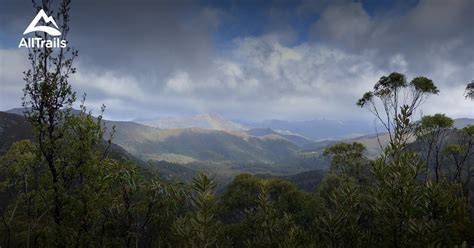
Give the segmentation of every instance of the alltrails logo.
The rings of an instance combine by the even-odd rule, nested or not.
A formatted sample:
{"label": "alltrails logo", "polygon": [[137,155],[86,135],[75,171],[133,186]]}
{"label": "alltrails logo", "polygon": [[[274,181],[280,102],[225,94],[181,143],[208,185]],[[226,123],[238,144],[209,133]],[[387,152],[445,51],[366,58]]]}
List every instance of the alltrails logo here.
{"label": "alltrails logo", "polygon": [[[58,30],[58,26],[52,16],[48,16],[43,10],[40,10],[36,16],[29,25],[24,32],[23,35],[33,32],[45,32],[51,36],[60,36],[61,32]],[[61,40],[58,38],[56,38],[45,40],[39,37],[34,37],[32,38],[22,38],[18,46],[19,48],[23,47],[28,48],[44,48],[42,47],[51,48],[66,48],[67,44],[66,40]],[[45,26],[36,26],[42,18],[45,24],[52,23],[55,27]]]}

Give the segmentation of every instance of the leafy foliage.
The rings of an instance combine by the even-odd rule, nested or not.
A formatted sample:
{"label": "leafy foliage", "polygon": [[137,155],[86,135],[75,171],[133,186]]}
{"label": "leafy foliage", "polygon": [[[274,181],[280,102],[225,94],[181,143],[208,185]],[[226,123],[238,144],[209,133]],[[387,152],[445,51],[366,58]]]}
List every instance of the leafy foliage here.
{"label": "leafy foliage", "polygon": [[352,176],[356,178],[361,178],[367,170],[369,161],[364,155],[365,147],[359,143],[355,142],[351,144],[341,143],[328,148],[324,152],[324,156],[331,156],[331,171],[338,173],[346,174]]}
{"label": "leafy foliage", "polygon": [[192,211],[183,218],[178,219],[174,224],[173,229],[176,236],[176,243],[181,247],[212,247],[219,246],[224,240],[220,238],[222,230],[215,214],[217,209],[216,199],[214,193],[216,185],[206,174],[199,174],[193,181],[191,191],[193,192],[190,200]]}
{"label": "leafy foliage", "polygon": [[426,161],[427,165],[425,173],[426,179],[430,176],[429,173],[429,169],[433,169],[435,175],[434,177],[437,182],[440,180],[441,173],[441,169],[443,157],[442,149],[446,144],[446,140],[450,131],[453,126],[454,122],[451,118],[447,117],[443,114],[436,114],[432,116],[426,116],[422,117],[420,121],[415,125],[415,134],[417,138],[418,142],[422,144],[421,155]]}
{"label": "leafy foliage", "polygon": [[472,83],[467,84],[465,91],[465,97],[469,99],[474,100],[474,81],[470,82]]}
{"label": "leafy foliage", "polygon": [[[28,108],[26,115],[35,132],[33,141],[20,141],[13,144],[0,158],[0,237],[1,247],[260,247],[449,247],[474,245],[474,222],[472,205],[468,201],[470,192],[467,187],[472,176],[471,150],[474,144],[474,126],[454,131],[457,143],[444,146],[444,154],[454,160],[454,176],[438,178],[434,181],[428,176],[430,167],[419,154],[407,149],[408,138],[416,133],[421,137],[434,137],[438,143],[441,133],[452,127],[452,120],[442,115],[422,118],[417,130],[412,120],[413,113],[429,94],[437,94],[438,90],[431,80],[420,76],[407,83],[404,74],[394,73],[377,81],[373,92],[366,93],[358,102],[359,107],[368,107],[383,123],[390,135],[390,143],[379,158],[372,161],[364,156],[365,148],[360,144],[339,144],[326,150],[325,154],[332,158],[332,167],[320,187],[311,193],[302,192],[291,183],[278,179],[258,179],[251,175],[238,175],[221,196],[216,195],[216,184],[211,176],[199,174],[189,184],[163,180],[156,171],[141,168],[131,162],[110,159],[109,150],[114,133],[111,129],[107,147],[103,147],[104,128],[101,116],[94,118],[85,108],[83,99],[80,112],[76,115],[71,114],[71,106],[77,100],[68,80],[70,74],[75,72],[72,62],[77,52],[60,50],[57,54],[49,48],[33,49],[29,57],[33,69],[25,73],[24,106]],[[63,35],[67,35],[70,0],[63,0],[59,14]],[[42,1],[42,7],[48,15],[52,13],[50,1]],[[375,102],[376,98],[380,100],[385,112],[384,119]],[[409,100],[401,104],[403,90],[410,94]],[[66,58],[67,51],[72,57]]]}
{"label": "leafy foliage", "polygon": [[384,76],[374,85],[373,90],[365,93],[357,102],[357,106],[367,108],[379,121],[389,135],[391,145],[399,145],[404,146],[410,137],[408,127],[409,122],[407,118],[411,118],[414,113],[427,98],[429,95],[438,94],[439,91],[433,81],[424,77],[419,77],[415,78],[409,83],[407,83],[405,75],[393,71],[389,76]]}

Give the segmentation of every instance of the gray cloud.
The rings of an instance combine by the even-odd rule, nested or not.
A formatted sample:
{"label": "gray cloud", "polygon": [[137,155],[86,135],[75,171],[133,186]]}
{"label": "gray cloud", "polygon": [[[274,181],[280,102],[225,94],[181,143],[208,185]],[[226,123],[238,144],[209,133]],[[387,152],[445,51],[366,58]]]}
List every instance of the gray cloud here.
{"label": "gray cloud", "polygon": [[[241,35],[229,42],[224,49],[216,47],[214,36],[222,20],[231,16],[225,10],[199,5],[192,1],[164,2],[140,1],[136,3],[125,1],[82,1],[73,6],[70,41],[79,48],[78,73],[70,81],[79,93],[88,92],[88,105],[97,109],[102,103],[108,106],[107,117],[117,119],[130,119],[156,116],[162,114],[216,112],[233,118],[252,119],[276,118],[293,119],[309,119],[318,117],[338,119],[368,118],[368,114],[354,106],[354,102],[382,76],[393,71],[401,71],[411,77],[423,75],[433,78],[440,87],[441,95],[430,99],[424,113],[445,112],[456,117],[473,116],[472,103],[462,99],[463,86],[474,77],[474,57],[473,2],[468,0],[454,0],[449,2],[438,0],[428,1],[424,0],[404,13],[385,12],[380,15],[369,15],[360,3],[349,1],[331,1],[315,4],[306,0],[296,11],[298,15],[316,14],[321,16],[310,28],[311,40],[294,44],[296,31],[287,21],[292,18],[276,5],[268,12],[271,19],[280,21],[259,36]],[[22,87],[21,72],[25,66],[24,50],[4,48],[0,50],[1,60],[0,82],[2,89],[0,109],[18,106]],[[17,15],[0,12],[2,36],[18,37],[30,20],[32,11],[23,6],[10,3],[6,8]]]}

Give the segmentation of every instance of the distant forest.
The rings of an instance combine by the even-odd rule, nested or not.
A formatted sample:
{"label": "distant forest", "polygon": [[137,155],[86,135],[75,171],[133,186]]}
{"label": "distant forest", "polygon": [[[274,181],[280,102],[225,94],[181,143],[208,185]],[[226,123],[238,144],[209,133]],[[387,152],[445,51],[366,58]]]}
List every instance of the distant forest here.
{"label": "distant forest", "polygon": [[[453,127],[453,120],[444,114],[425,116],[414,122],[414,114],[421,109],[426,99],[434,95],[441,94],[433,81],[426,77],[419,77],[409,80],[403,74],[394,72],[381,78],[356,104],[374,115],[389,135],[388,145],[383,145],[383,152],[376,158],[366,157],[366,147],[357,142],[336,144],[325,149],[324,154],[331,162],[329,170],[313,189],[305,192],[284,178],[261,178],[248,174],[237,175],[222,192],[216,193],[216,184],[211,175],[202,173],[185,182],[162,177],[158,169],[142,166],[117,153],[113,148],[114,130],[105,131],[101,115],[94,118],[85,106],[86,96],[80,99],[80,112],[72,112],[77,97],[69,82],[69,77],[76,72],[73,61],[79,54],[72,48],[57,49],[45,47],[31,50],[28,57],[31,67],[24,73],[25,87],[22,101],[26,117],[33,130],[33,139],[17,141],[0,156],[0,247],[470,247],[474,246],[474,125],[458,129]],[[69,31],[70,0],[63,0],[57,12],[63,39]],[[465,94],[458,99],[474,100],[474,81],[467,84]],[[41,1],[37,9],[43,9],[49,16],[52,12],[50,1]]]}

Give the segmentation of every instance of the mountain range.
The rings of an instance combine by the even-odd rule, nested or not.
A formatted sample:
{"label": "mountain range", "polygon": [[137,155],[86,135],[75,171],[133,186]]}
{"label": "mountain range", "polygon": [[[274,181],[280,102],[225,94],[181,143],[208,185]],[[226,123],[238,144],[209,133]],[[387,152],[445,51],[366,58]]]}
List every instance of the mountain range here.
{"label": "mountain range", "polygon": [[268,120],[257,122],[252,122],[240,120],[229,120],[217,114],[212,113],[190,116],[168,117],[159,117],[151,119],[147,119],[135,120],[134,122],[153,127],[168,129],[195,128],[199,128],[215,130],[232,131],[246,131],[254,129],[262,130],[269,129],[276,133],[300,136],[313,141],[329,139],[338,139],[351,138],[373,133],[375,132],[374,126],[371,122],[357,121],[343,121],[322,119],[318,119],[302,121]]}
{"label": "mountain range", "polygon": [[[186,178],[193,175],[198,171],[209,171],[222,178],[230,178],[237,174],[243,173],[262,174],[266,173],[284,175],[297,173],[311,169],[321,169],[327,167],[327,162],[318,156],[308,156],[301,152],[303,146],[314,142],[296,135],[284,135],[268,129],[234,130],[219,130],[199,128],[177,128],[169,129],[152,127],[128,121],[116,121],[102,120],[107,134],[115,126],[115,131],[112,144],[117,147],[115,156],[123,157],[138,161],[145,166],[154,166],[164,170],[171,176]],[[23,139],[31,139],[33,134],[30,126],[23,115],[23,109],[13,109],[6,112],[0,112],[0,153],[5,152],[13,142]]]}
{"label": "mountain range", "polygon": [[233,122],[224,118],[217,114],[210,113],[208,114],[204,114],[192,116],[170,117],[149,119],[147,120],[135,120],[134,122],[145,125],[165,129],[190,128],[199,128],[217,130],[243,130],[246,128],[238,123]]}
{"label": "mountain range", "polygon": [[[328,168],[329,162],[321,155],[325,147],[341,142],[351,142],[356,141],[364,144],[367,148],[369,157],[379,154],[379,139],[383,144],[387,138],[387,134],[373,135],[365,135],[354,138],[316,141],[307,137],[308,132],[303,132],[305,135],[294,132],[298,130],[309,130],[309,126],[313,125],[317,132],[322,134],[328,127],[327,134],[342,133],[342,128],[352,122],[342,122],[329,128],[331,121],[317,121],[299,122],[279,121],[267,122],[267,124],[288,129],[284,131],[266,127],[252,127],[233,122],[217,115],[200,115],[188,118],[159,121],[152,123],[144,121],[140,123],[128,121],[114,121],[104,120],[104,127],[109,131],[115,126],[115,133],[113,138],[114,150],[114,156],[137,161],[144,166],[153,166],[159,168],[170,177],[190,178],[199,171],[206,171],[214,173],[224,180],[228,179],[239,173],[248,173],[266,175],[290,175],[312,170],[319,170]],[[13,109],[6,112],[0,112],[0,153],[4,153],[13,142],[23,139],[29,139],[33,136],[31,127],[23,116],[23,109]],[[474,123],[474,119],[463,118],[455,120],[455,126],[462,127]],[[360,123],[349,131],[364,131]]]}

